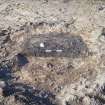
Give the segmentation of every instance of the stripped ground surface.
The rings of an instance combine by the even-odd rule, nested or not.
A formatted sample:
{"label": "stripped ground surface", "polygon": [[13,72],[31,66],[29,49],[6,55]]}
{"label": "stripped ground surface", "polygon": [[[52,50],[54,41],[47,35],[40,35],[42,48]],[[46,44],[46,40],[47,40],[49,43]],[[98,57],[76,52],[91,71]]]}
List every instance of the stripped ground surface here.
{"label": "stripped ground surface", "polygon": [[[105,1],[103,0],[52,0],[8,0],[0,0],[0,80],[1,78],[0,87],[0,93],[1,95],[0,100],[1,104],[7,105],[11,105],[11,103],[15,105],[59,105],[104,105],[105,103],[105,58]],[[31,50],[35,50],[34,43],[30,43],[33,41],[36,41],[36,36],[40,37],[41,34],[44,39],[46,35],[53,36],[56,32],[56,36],[61,34],[76,37],[76,40],[73,41],[73,45],[74,49],[72,50],[74,55],[73,57],[63,56],[56,57],[54,56],[47,57],[43,56],[39,57],[34,54],[30,53]],[[78,56],[76,52],[81,52]],[[79,43],[78,36],[81,40]],[[41,48],[43,45],[41,42]],[[82,50],[86,49],[85,52]]]}

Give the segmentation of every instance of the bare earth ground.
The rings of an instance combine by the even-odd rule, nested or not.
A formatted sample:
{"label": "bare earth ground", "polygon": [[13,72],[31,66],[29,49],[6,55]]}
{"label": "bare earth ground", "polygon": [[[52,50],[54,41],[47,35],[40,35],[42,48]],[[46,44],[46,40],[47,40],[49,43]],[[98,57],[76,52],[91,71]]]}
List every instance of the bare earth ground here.
{"label": "bare earth ground", "polygon": [[[0,0],[0,95],[1,93],[0,101],[0,105],[104,105],[105,103],[105,1],[103,0]],[[54,34],[58,35],[61,34],[72,36],[81,37],[81,38],[88,49],[84,56],[80,55],[76,55],[75,57],[43,57],[45,56],[39,57],[35,56],[28,52],[31,50],[25,50],[27,46],[26,47],[28,40],[32,41],[35,37],[41,34],[44,36],[48,35],[51,36]],[[77,51],[75,47],[76,52]]]}

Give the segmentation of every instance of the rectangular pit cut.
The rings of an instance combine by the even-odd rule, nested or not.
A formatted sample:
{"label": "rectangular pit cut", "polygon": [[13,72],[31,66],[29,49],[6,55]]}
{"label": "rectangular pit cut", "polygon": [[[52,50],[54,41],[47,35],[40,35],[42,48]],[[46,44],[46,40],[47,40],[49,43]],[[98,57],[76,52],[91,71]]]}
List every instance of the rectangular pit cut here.
{"label": "rectangular pit cut", "polygon": [[88,50],[87,45],[86,45],[81,37],[82,36],[71,35],[67,33],[68,34],[64,34],[60,33],[62,34],[55,34],[41,35],[43,34],[35,36],[34,36],[31,38],[26,40],[24,44],[23,45],[23,53],[27,55],[30,55],[40,57],[61,57],[59,56],[64,57],[71,57],[73,58],[82,56],[86,56],[88,52]]}

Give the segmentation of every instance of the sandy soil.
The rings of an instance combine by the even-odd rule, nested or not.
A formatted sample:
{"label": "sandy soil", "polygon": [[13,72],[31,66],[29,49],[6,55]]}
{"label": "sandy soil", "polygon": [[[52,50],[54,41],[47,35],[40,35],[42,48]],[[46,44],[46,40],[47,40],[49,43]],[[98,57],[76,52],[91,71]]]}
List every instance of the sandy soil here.
{"label": "sandy soil", "polygon": [[[0,0],[0,81],[0,88],[1,100],[0,98],[1,105],[12,105],[14,102],[14,105],[105,105],[105,70],[104,72],[105,66],[105,21],[105,0],[17,0]],[[72,57],[70,55],[69,57],[61,56],[57,57],[53,56],[47,57],[44,56],[38,57],[29,52],[34,49],[35,43],[30,43],[36,40],[37,35],[40,40],[40,34],[45,38],[47,34],[52,38],[53,34],[60,35],[76,36],[75,44],[78,42],[78,47],[73,44],[74,52],[83,52],[85,56],[82,57],[83,53],[78,56],[77,53],[75,53],[76,55]],[[83,51],[77,49],[83,46],[88,50]],[[79,46],[78,37],[80,37],[83,42]],[[29,47],[30,49],[26,48]]]}

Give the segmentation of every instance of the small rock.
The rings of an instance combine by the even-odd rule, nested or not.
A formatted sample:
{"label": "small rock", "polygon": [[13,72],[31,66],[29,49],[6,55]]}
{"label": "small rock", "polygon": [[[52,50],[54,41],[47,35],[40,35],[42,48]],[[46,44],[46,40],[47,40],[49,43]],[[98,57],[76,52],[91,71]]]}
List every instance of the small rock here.
{"label": "small rock", "polygon": [[49,68],[53,68],[54,65],[52,63],[48,63],[47,66]]}
{"label": "small rock", "polygon": [[0,81],[0,88],[4,88],[6,85],[4,81]]}
{"label": "small rock", "polygon": [[98,39],[99,39],[100,42],[105,43],[105,27],[104,29],[103,27],[102,32]]}
{"label": "small rock", "polygon": [[105,37],[105,28],[103,28],[102,31],[102,35],[104,35]]}
{"label": "small rock", "polygon": [[101,6],[97,9],[100,11],[104,10],[104,7]]}
{"label": "small rock", "polygon": [[90,98],[88,97],[84,97],[83,100],[82,100],[84,105],[90,105],[91,101],[90,103]]}

